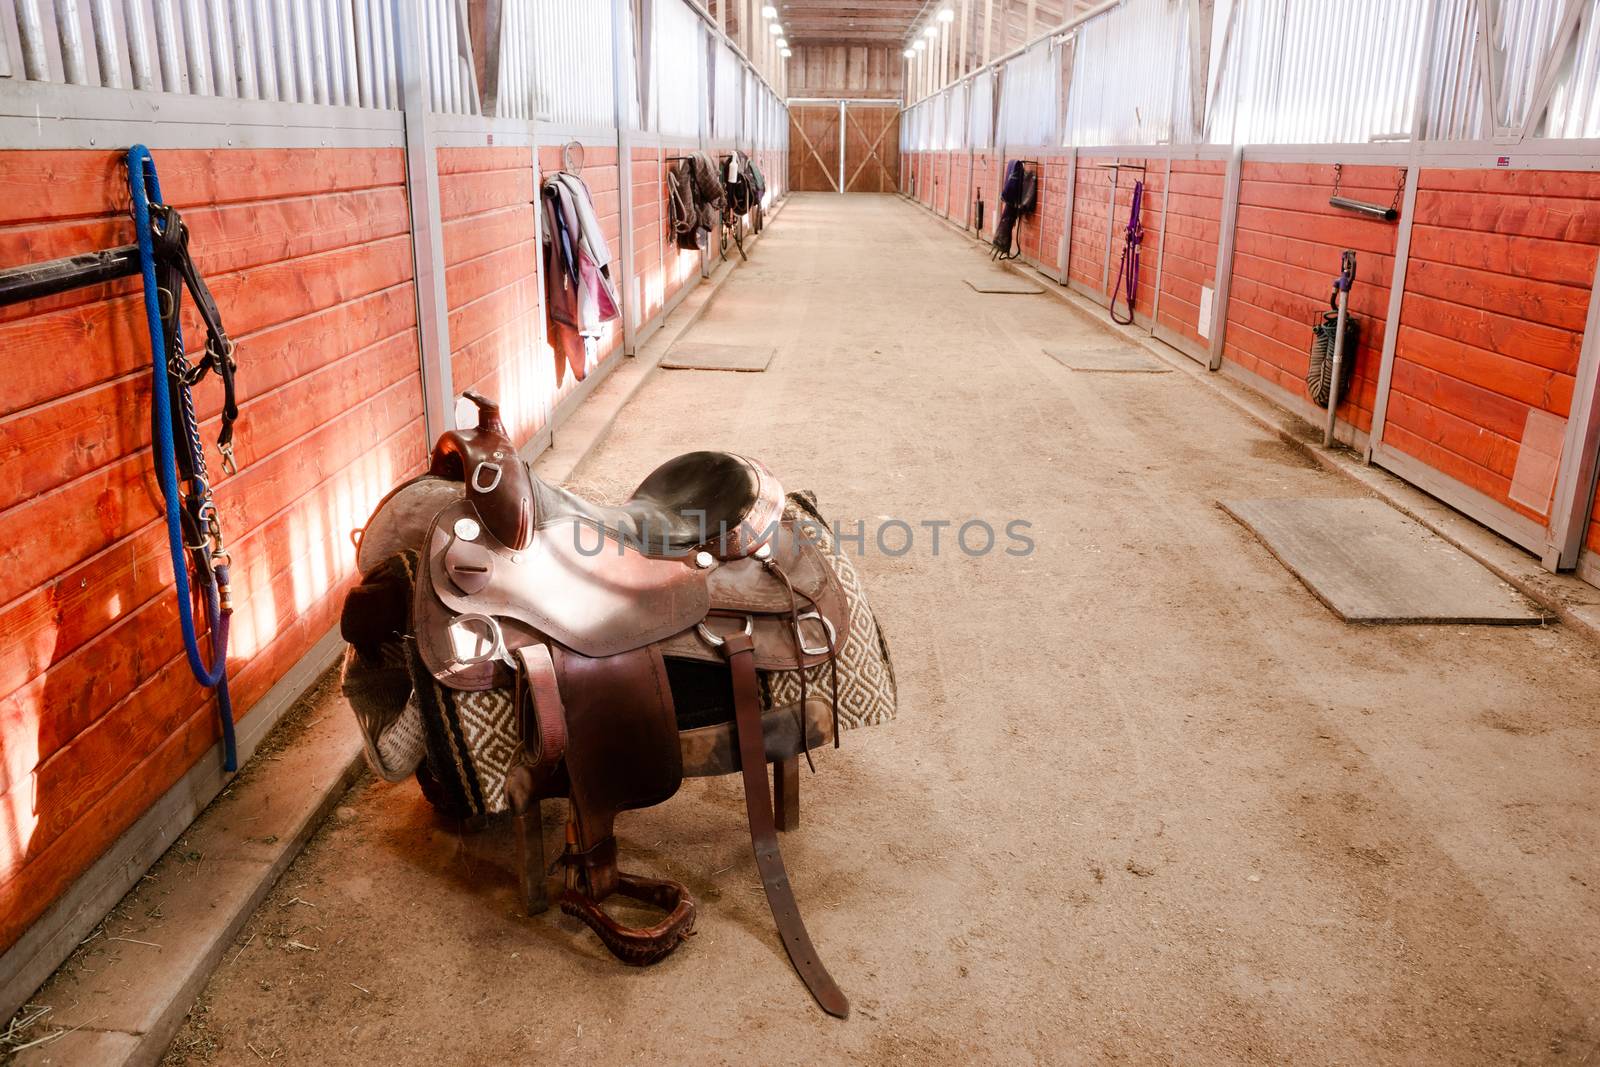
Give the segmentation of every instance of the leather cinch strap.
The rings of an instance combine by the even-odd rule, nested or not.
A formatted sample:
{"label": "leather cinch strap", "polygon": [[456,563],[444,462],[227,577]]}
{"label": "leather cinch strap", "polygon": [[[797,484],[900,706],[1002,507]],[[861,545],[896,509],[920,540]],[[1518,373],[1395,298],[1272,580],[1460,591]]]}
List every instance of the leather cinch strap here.
{"label": "leather cinch strap", "polygon": [[820,960],[804,924],[780,852],[766,773],[767,763],[752,639],[743,633],[727,635],[721,649],[730,667],[740,758],[753,851],[774,920],[792,964],[820,1006],[832,1016],[848,1018],[849,1002]]}
{"label": "leather cinch strap", "polygon": [[[554,769],[564,756],[567,739],[565,714],[555,669],[549,647],[543,644],[531,644],[515,650],[514,654],[520,667],[518,679],[519,687],[526,686],[527,704],[531,704],[531,720],[520,724],[525,742],[537,738],[539,750],[527,752],[536,782],[540,781]],[[524,702],[519,695],[516,705],[518,714],[523,714]]]}

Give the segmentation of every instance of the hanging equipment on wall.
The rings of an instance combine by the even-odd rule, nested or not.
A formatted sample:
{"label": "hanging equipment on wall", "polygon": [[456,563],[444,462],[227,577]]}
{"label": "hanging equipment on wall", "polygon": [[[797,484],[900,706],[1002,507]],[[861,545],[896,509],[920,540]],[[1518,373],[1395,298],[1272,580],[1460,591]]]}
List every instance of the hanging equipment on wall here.
{"label": "hanging equipment on wall", "polygon": [[[1125,231],[1125,240],[1116,284],[1111,295],[1109,310],[1111,319],[1118,324],[1131,325],[1134,320],[1134,305],[1137,291],[1140,249],[1142,241],[1142,210],[1143,180],[1136,180],[1132,194],[1129,218]],[[1117,313],[1117,298],[1125,289],[1127,312],[1125,318]]]}
{"label": "hanging equipment on wall", "polygon": [[[152,452],[164,509],[186,657],[193,676],[203,686],[215,690],[224,743],[224,769],[231,772],[238,767],[226,660],[232,608],[229,587],[229,563],[207,470],[191,388],[213,371],[222,381],[224,397],[218,446],[226,471],[234,473],[233,428],[236,417],[234,344],[225,333],[217,308],[189,253],[187,228],[176,210],[163,202],[153,157],[144,145],[136,145],[128,150],[127,163],[152,360]],[[187,288],[207,329],[205,353],[194,365],[186,359],[180,321],[182,291]],[[201,594],[209,639],[210,666],[202,651],[193,610],[191,579]]]}
{"label": "hanging equipment on wall", "polygon": [[1009,260],[1018,258],[1021,254],[1020,242],[1016,237],[1016,229],[1022,218],[1032,214],[1037,204],[1037,170],[1028,170],[1026,164],[1032,162],[1037,167],[1036,161],[1014,160],[1006,167],[1006,176],[1000,195],[1002,205],[992,242],[991,258],[995,260]]}
{"label": "hanging equipment on wall", "polygon": [[1342,179],[1342,164],[1334,164],[1335,179],[1334,189],[1329,201],[1330,206],[1350,211],[1387,222],[1395,222],[1399,217],[1399,207],[1404,188],[1406,173],[1404,168],[1400,169],[1399,181],[1391,204],[1387,207],[1377,204],[1352,199],[1341,195]]}
{"label": "hanging equipment on wall", "polygon": [[1348,298],[1356,273],[1356,252],[1346,249],[1341,255],[1341,272],[1333,281],[1329,301],[1330,310],[1322,313],[1314,328],[1306,379],[1309,397],[1319,406],[1328,409],[1329,413],[1325,429],[1325,446],[1331,448],[1335,416],[1340,396],[1349,386],[1359,342],[1359,321],[1348,316]]}

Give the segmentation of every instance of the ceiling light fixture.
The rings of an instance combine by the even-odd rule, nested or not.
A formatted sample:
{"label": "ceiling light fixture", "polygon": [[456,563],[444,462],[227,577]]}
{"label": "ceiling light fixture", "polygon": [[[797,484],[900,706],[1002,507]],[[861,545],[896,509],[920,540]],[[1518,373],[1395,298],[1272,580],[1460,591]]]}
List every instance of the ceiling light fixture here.
{"label": "ceiling light fixture", "polygon": [[788,43],[784,37],[780,36],[777,40],[776,44],[780,49],[788,49]]}
{"label": "ceiling light fixture", "polygon": [[780,51],[780,55],[784,58],[788,58],[792,56],[792,51],[786,48]]}
{"label": "ceiling light fixture", "polygon": [[937,14],[938,21],[947,23],[953,21],[955,16],[954,11],[947,7],[941,8]]}
{"label": "ceiling light fixture", "polygon": [[904,50],[903,55],[905,58],[909,59],[914,57],[916,53],[913,49],[907,48],[909,49]]}
{"label": "ceiling light fixture", "polygon": [[775,19],[778,14],[776,7],[772,5],[764,5],[761,10],[762,16],[767,19]]}
{"label": "ceiling light fixture", "polygon": [[931,38],[937,35],[937,30],[935,26],[929,25],[924,31],[924,37]]}
{"label": "ceiling light fixture", "polygon": [[916,52],[921,52],[925,50],[927,43],[925,39],[919,38],[914,43],[913,47]]}
{"label": "ceiling light fixture", "polygon": [[769,32],[773,35],[781,35],[783,32],[781,25],[776,22],[774,22],[769,25]]}

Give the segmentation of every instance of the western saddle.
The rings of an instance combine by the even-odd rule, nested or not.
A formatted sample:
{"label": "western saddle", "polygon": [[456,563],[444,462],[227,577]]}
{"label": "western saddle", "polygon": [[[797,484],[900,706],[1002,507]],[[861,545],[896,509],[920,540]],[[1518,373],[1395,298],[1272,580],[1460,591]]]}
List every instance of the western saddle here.
{"label": "western saddle", "polygon": [[[686,773],[742,772],[753,852],[779,933],[796,971],[825,1012],[845,1018],[849,1003],[820,960],[803,923],[781,855],[766,769],[768,761],[791,760],[838,736],[838,677],[832,678],[832,703],[805,689],[809,668],[837,671],[839,642],[849,626],[849,606],[838,576],[821,549],[784,510],[785,498],[774,476],[757,462],[727,453],[694,451],[663,464],[620,507],[601,506],[539,480],[518,457],[493,402],[469,392],[480,413],[477,428],[446,433],[435,447],[430,474],[466,485],[432,520],[416,564],[411,619],[418,657],[441,686],[467,692],[510,687],[523,754],[506,774],[505,793],[517,827],[520,891],[531,913],[547,908],[538,801],[566,795],[570,802],[560,907],[592,928],[611,952],[630,965],[652,964],[672,951],[693,929],[696,905],[683,884],[619,871],[614,823],[619,812],[659,804],[676,793]],[[662,910],[661,920],[643,928],[624,925],[600,907],[614,893]],[[798,672],[799,703],[761,710],[766,672]]]}

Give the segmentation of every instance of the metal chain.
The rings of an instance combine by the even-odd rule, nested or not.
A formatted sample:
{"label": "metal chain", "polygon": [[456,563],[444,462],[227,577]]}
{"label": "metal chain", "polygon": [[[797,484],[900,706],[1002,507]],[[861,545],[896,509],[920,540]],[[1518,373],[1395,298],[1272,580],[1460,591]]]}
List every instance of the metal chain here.
{"label": "metal chain", "polygon": [[1342,163],[1334,163],[1335,182],[1332,197],[1339,197],[1342,181]]}
{"label": "metal chain", "polygon": [[1398,212],[1407,176],[1407,169],[1403,167],[1397,169],[1398,177],[1397,184],[1393,199],[1390,206],[1391,211]]}

